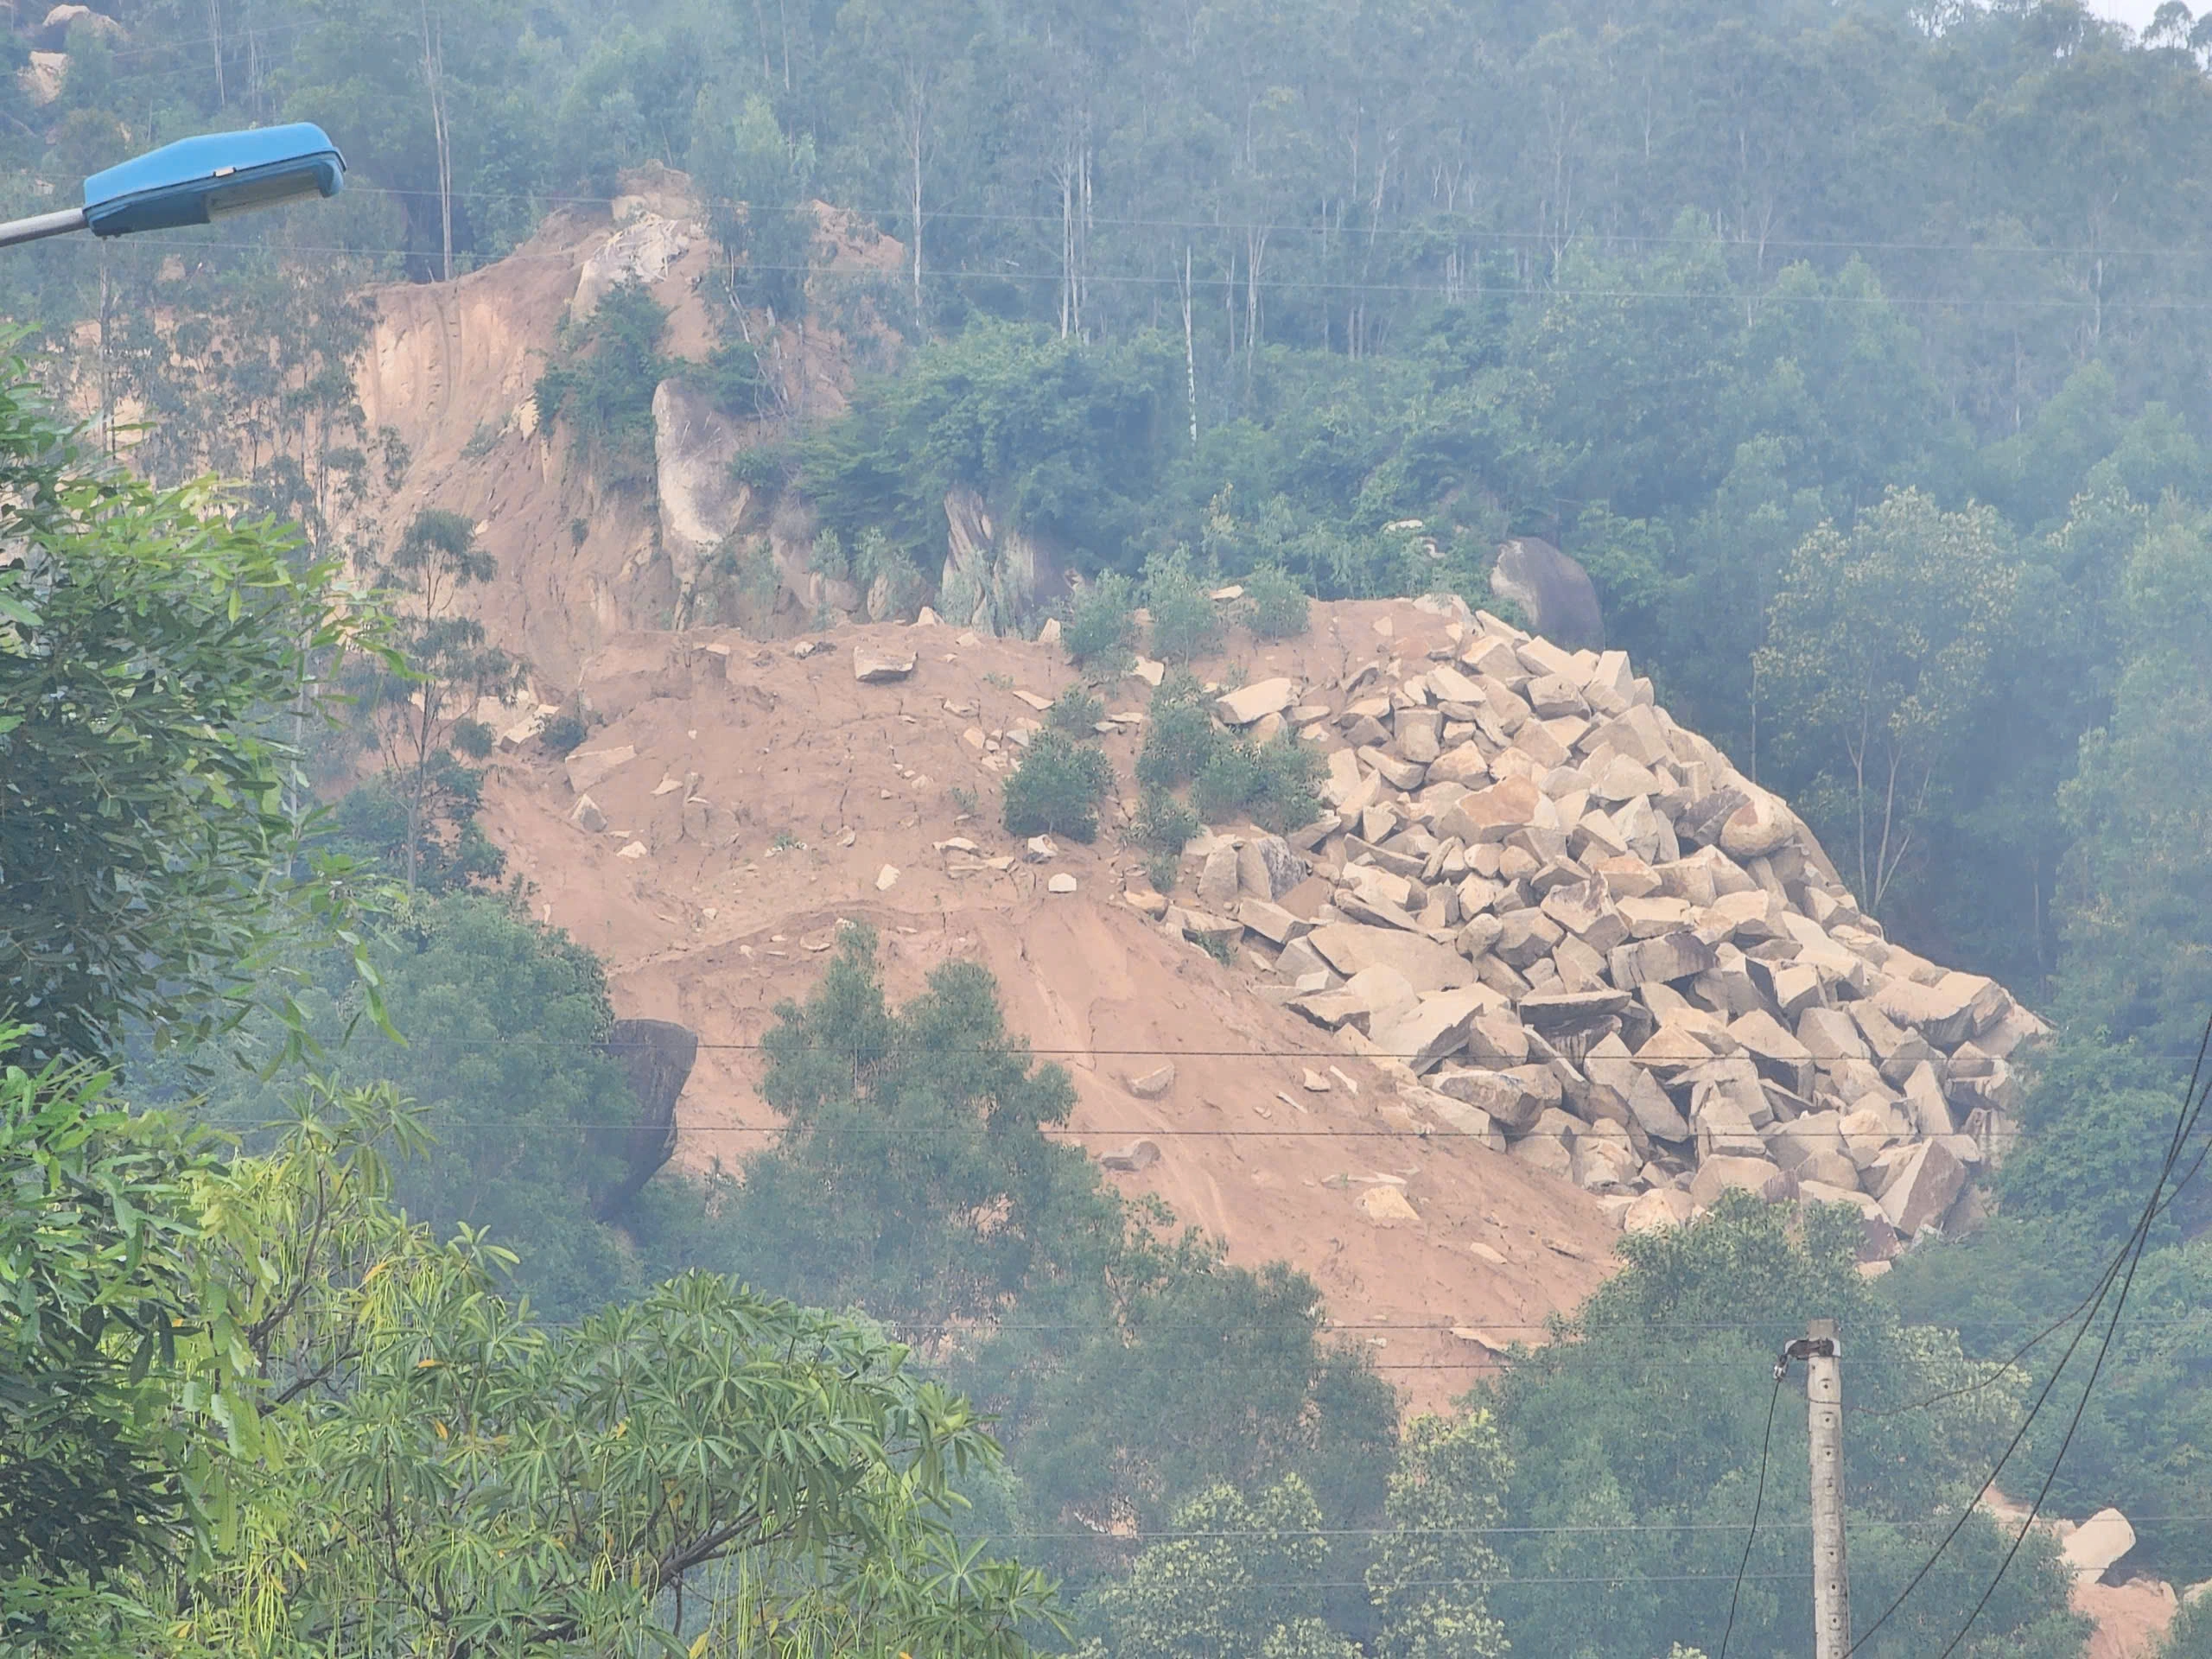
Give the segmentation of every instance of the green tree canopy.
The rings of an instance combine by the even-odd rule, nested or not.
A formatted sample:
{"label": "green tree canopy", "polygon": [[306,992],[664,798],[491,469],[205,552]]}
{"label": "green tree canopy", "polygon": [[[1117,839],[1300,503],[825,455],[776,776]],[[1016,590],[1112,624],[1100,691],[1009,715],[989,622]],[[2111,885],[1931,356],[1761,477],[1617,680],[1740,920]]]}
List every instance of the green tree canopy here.
{"label": "green tree canopy", "polygon": [[1826,524],[1801,543],[1771,609],[1768,641],[1758,658],[1760,696],[1787,734],[1788,752],[1809,785],[1813,811],[1844,852],[1854,889],[1876,909],[1939,818],[1948,777],[1991,696],[1993,664],[2012,629],[2018,563],[2001,521],[1986,508],[1947,513],[1926,493],[1897,490],[1860,517],[1849,533]]}
{"label": "green tree canopy", "polygon": [[[1731,1195],[1697,1224],[1624,1239],[1625,1266],[1554,1334],[1475,1397],[1494,1414],[1513,1470],[1504,1503],[1514,1529],[1503,1550],[1510,1577],[1490,1599],[1510,1632],[1540,1631],[1546,1652],[1642,1659],[1678,1641],[1715,1649],[1764,1461],[1769,1476],[1734,1635],[1745,1652],[1798,1652],[1809,1649],[1808,1605],[1786,1585],[1804,1560],[1806,1440],[1801,1387],[1783,1389],[1770,1443],[1762,1449],[1776,1354],[1816,1315],[1839,1320],[1853,1416],[1846,1445],[1854,1613],[1863,1630],[1891,1603],[1983,1480],[2015,1422],[2017,1379],[1969,1363],[1951,1332],[1902,1324],[1891,1304],[1855,1270],[1859,1218],[1844,1206],[1817,1206],[1802,1216]],[[1866,1650],[1881,1656],[1923,1653],[1948,1640],[1991,1579],[2009,1538],[1978,1516]],[[2081,1640],[2047,1541],[2031,1541],[1975,1629],[1974,1653],[2072,1655]],[[1590,1594],[1592,1580],[1633,1586],[1633,1593]]]}
{"label": "green tree canopy", "polygon": [[327,906],[328,888],[295,876],[305,836],[293,802],[294,753],[270,723],[307,696],[329,657],[353,636],[331,567],[297,563],[291,535],[268,522],[232,516],[228,499],[207,483],[164,491],[90,464],[42,404],[22,361],[8,358],[0,368],[0,1014],[18,1022],[17,1052],[95,1057],[116,1052],[128,1027],[146,1025],[159,1040],[202,1040],[251,1001],[279,926],[272,890]]}
{"label": "green tree canopy", "polygon": [[2083,741],[2080,774],[2061,797],[2075,841],[2064,918],[2074,962],[2069,989],[2077,1017],[2169,1058],[2194,1052],[2212,981],[2206,964],[2207,799],[2200,754],[2212,730],[2212,691],[2203,625],[2212,582],[2212,536],[2196,513],[2164,513],[2127,560],[2119,596],[2125,660],[2109,724]]}

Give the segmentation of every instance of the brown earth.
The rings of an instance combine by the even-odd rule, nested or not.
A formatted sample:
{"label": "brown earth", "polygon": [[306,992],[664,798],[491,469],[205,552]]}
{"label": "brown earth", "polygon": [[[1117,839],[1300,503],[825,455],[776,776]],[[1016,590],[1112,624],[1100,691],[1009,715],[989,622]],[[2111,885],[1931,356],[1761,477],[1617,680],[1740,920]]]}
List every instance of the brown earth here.
{"label": "brown earth", "polygon": [[[447,283],[395,284],[374,290],[375,321],[355,370],[356,392],[369,434],[396,434],[408,457],[396,489],[369,506],[387,537],[425,506],[459,512],[472,521],[500,577],[470,601],[496,640],[529,662],[538,693],[557,702],[575,689],[583,659],[624,630],[666,626],[678,601],[678,581],[657,534],[653,477],[606,480],[576,454],[567,434],[540,431],[532,396],[580,294],[593,297],[621,276],[636,275],[671,315],[660,346],[670,358],[703,361],[714,346],[718,257],[683,175],[653,167],[629,175],[613,206],[555,212],[523,246],[500,261]],[[779,333],[775,357],[792,408],[819,414],[841,409],[853,374],[844,339],[819,323],[804,334]],[[899,244],[868,235],[849,216],[817,203],[817,258],[825,283],[897,266]]]}
{"label": "brown earth", "polygon": [[[973,956],[999,978],[1011,1027],[1071,1069],[1079,1097],[1071,1136],[1096,1154],[1149,1138],[1165,1155],[1122,1186],[1155,1192],[1246,1265],[1284,1258],[1316,1279],[1335,1323],[1363,1342],[1410,1404],[1440,1405],[1487,1372],[1505,1342],[1542,1339],[1545,1316],[1573,1305],[1607,1273],[1618,1230],[1590,1197],[1494,1151],[1417,1132],[1389,1078],[1332,1047],[1337,1039],[1250,994],[1249,977],[1163,934],[1121,899],[1122,874],[1135,868],[1110,826],[1093,849],[1065,844],[1054,862],[956,874],[981,861],[935,849],[953,836],[1002,856],[1022,851],[997,824],[997,773],[963,733],[997,734],[1036,713],[1009,686],[1051,697],[1072,677],[1056,647],[893,625],[839,630],[807,658],[717,628],[668,632],[677,586],[655,531],[652,480],[609,486],[537,420],[531,394],[578,297],[633,270],[671,315],[664,350],[697,359],[711,347],[714,252],[683,175],[647,170],[612,209],[556,213],[515,255],[449,283],[383,289],[356,385],[370,432],[389,428],[407,448],[404,476],[373,511],[387,528],[431,505],[470,518],[499,574],[469,600],[493,639],[529,662],[534,699],[559,703],[580,693],[598,718],[588,749],[634,745],[638,758],[590,790],[609,832],[582,831],[562,763],[532,746],[499,757],[484,823],[533,890],[532,908],[605,959],[619,1014],[683,1020],[705,1045],[678,1109],[684,1162],[737,1164],[774,1121],[757,1096],[756,1044],[780,1000],[805,995],[842,919],[875,927],[893,995],[912,995],[937,963]],[[1402,623],[1398,649],[1440,623],[1406,605],[1319,607],[1309,639],[1236,656],[1253,679],[1281,670],[1331,679],[1392,644],[1371,626],[1385,613]],[[786,372],[793,405],[837,408],[852,374],[843,340],[817,326]],[[820,257],[841,272],[896,264],[898,244],[867,238],[825,207]],[[856,642],[918,649],[913,677],[889,686],[856,685],[849,653]],[[1359,1198],[1378,1185],[1400,1186],[1419,1220],[1370,1219]],[[683,831],[689,772],[717,813],[711,844]],[[1139,1099],[1124,1082],[1173,1059],[1178,1081],[1164,1098]],[[1303,1065],[1336,1064],[1349,1080],[1320,1095],[1301,1088]],[[1126,783],[1137,736],[1107,740]],[[728,644],[726,679],[707,672],[701,650]],[[1114,707],[1141,709],[1146,688],[1132,679]],[[1050,874],[1075,874],[1075,895],[1047,893]]]}
{"label": "brown earth", "polygon": [[[1079,1098],[1070,1135],[1096,1154],[1149,1138],[1163,1155],[1141,1173],[1113,1176],[1127,1191],[1152,1191],[1246,1265],[1287,1259],[1321,1287],[1332,1323],[1363,1342],[1410,1406],[1439,1406],[1487,1373],[1505,1342],[1541,1339],[1544,1317],[1577,1303],[1607,1272],[1618,1229],[1586,1193],[1479,1145],[1417,1132],[1390,1079],[1324,1032],[1253,995],[1249,975],[1166,937],[1122,898],[1138,859],[1119,845],[1113,803],[1100,841],[1033,864],[997,823],[1000,734],[1038,713],[1017,691],[1050,699],[1074,677],[1058,648],[925,626],[880,625],[768,645],[723,631],[621,634],[585,664],[581,679],[600,724],[572,760],[632,746],[636,756],[587,788],[607,827],[588,834],[570,818],[578,803],[561,762],[531,746],[497,762],[484,822],[531,887],[532,911],[601,955],[619,1014],[679,1020],[702,1037],[699,1065],[678,1107],[683,1161],[736,1163],[775,1122],[757,1095],[757,1043],[779,1001],[805,995],[844,920],[877,930],[890,991],[909,995],[937,963],[971,956],[998,977],[1011,1027],[1071,1070]],[[1444,625],[1406,603],[1317,606],[1312,635],[1285,645],[1238,645],[1199,673],[1333,679],[1375,656],[1420,655]],[[912,677],[887,685],[855,683],[855,645],[916,654]],[[1372,1219],[1360,1199],[1377,1185],[1400,1186],[1418,1217]],[[1125,1082],[1172,1060],[1177,1080],[1164,1098],[1139,1099]],[[1104,740],[1127,794],[1139,739],[1133,730]],[[1147,688],[1132,677],[1109,701],[1109,710],[1141,710]],[[1301,1087],[1304,1068],[1344,1073],[1325,1094]],[[1046,890],[1059,873],[1077,878],[1072,895]],[[975,843],[976,855],[938,845],[957,836]]]}
{"label": "brown earth", "polygon": [[2074,1611],[2093,1619],[2096,1626],[2083,1652],[2083,1659],[2151,1659],[2158,1653],[2179,1607],[2174,1587],[2164,1581],[2139,1578],[2117,1586],[2077,1580],[2069,1595]]}

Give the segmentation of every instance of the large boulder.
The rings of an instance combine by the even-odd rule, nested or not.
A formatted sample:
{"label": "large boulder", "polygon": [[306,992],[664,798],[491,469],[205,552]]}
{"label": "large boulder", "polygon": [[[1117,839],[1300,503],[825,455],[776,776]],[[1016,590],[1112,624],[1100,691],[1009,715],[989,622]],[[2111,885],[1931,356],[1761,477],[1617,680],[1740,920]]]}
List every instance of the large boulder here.
{"label": "large boulder", "polygon": [[654,1020],[614,1020],[601,1046],[623,1070],[636,1109],[627,1126],[598,1126],[588,1131],[599,1150],[618,1170],[594,1196],[594,1211],[602,1219],[615,1218],[672,1154],[677,1138],[674,1109],[695,1064],[699,1040],[696,1033],[677,1023]]}
{"label": "large boulder", "polygon": [[1602,647],[1604,641],[1604,620],[1593,585],[1585,568],[1550,543],[1534,537],[1516,537],[1500,545],[1491,574],[1491,591],[1520,605],[1538,634],[1570,650]]}
{"label": "large boulder", "polygon": [[583,261],[569,307],[570,321],[580,321],[590,316],[605,294],[623,283],[635,282],[650,285],[658,281],[695,244],[705,238],[705,228],[696,220],[674,219],[651,211],[642,213],[620,229]]}
{"label": "large boulder", "polygon": [[1462,796],[1437,819],[1435,830],[1440,837],[1456,837],[1467,845],[1504,841],[1516,830],[1537,823],[1544,809],[1542,791],[1532,779],[1513,777]]}
{"label": "large boulder", "polygon": [[1496,999],[1486,989],[1476,988],[1429,993],[1420,997],[1414,1006],[1383,1024],[1379,1019],[1370,1026],[1370,1036],[1381,1052],[1405,1062],[1416,1074],[1427,1071],[1465,1046],[1473,1019]]}
{"label": "large boulder", "polygon": [[1796,1179],[1767,1159],[1745,1156],[1717,1155],[1704,1160],[1693,1180],[1690,1197],[1698,1209],[1709,1209],[1725,1191],[1745,1190],[1765,1202],[1773,1203],[1796,1198],[1798,1190]]}
{"label": "large boulder", "polygon": [[1299,685],[1288,677],[1276,677],[1237,688],[1219,696],[1215,709],[1225,723],[1239,728],[1254,724],[1271,714],[1277,714],[1296,704]]}
{"label": "large boulder", "polygon": [[1447,1068],[1427,1080],[1433,1092],[1481,1110],[1491,1121],[1516,1134],[1528,1132],[1548,1106],[1555,1105],[1560,1096],[1555,1077],[1548,1095],[1531,1068],[1519,1073],[1470,1068]]}
{"label": "large boulder", "polygon": [[112,46],[127,41],[128,34],[121,23],[81,3],[56,3],[46,14],[38,33],[41,43],[58,51],[66,49],[71,28],[81,24],[91,36]]}
{"label": "large boulder", "polygon": [[2060,1548],[2063,1564],[2080,1581],[2095,1581],[2133,1548],[2137,1540],[2133,1527],[2118,1509],[2107,1508],[2096,1512],[2068,1535]]}
{"label": "large boulder", "polygon": [[1941,1140],[1929,1140],[1914,1147],[1898,1166],[1880,1195],[1881,1208],[1892,1226],[1908,1240],[1915,1236],[1922,1227],[1939,1224],[1967,1179],[1965,1168]]}
{"label": "large boulder", "polygon": [[1402,974],[1418,993],[1466,987],[1475,982],[1474,967],[1451,947],[1418,933],[1350,922],[1334,922],[1316,928],[1306,939],[1334,971],[1350,977],[1374,966],[1389,966]]}

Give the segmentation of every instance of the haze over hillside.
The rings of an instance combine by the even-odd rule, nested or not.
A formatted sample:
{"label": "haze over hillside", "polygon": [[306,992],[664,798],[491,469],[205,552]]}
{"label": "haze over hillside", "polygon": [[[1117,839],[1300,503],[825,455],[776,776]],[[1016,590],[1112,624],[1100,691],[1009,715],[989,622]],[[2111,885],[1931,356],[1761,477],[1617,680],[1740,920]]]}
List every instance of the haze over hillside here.
{"label": "haze over hillside", "polygon": [[[1784,1342],[1840,1322],[1851,1580],[1868,1656],[2212,1653],[2207,1219],[2189,1076],[2212,995],[2202,735],[2212,728],[2212,338],[2202,307],[2212,29],[2177,4],[2117,27],[2076,6],[1688,3],[1198,8],[353,0],[270,20],[243,0],[105,0],[10,12],[0,199],[41,212],[94,169],[181,132],[298,118],[327,125],[353,169],[336,200],[160,237],[58,239],[0,256],[0,320],[24,332],[0,407],[0,1251],[28,1298],[1,1328],[0,1630],[33,1652],[467,1652],[494,1625],[522,1651],[753,1653],[770,1628],[836,1652],[1600,1659],[1808,1651],[1807,1433]],[[156,493],[212,469],[238,497]]]}

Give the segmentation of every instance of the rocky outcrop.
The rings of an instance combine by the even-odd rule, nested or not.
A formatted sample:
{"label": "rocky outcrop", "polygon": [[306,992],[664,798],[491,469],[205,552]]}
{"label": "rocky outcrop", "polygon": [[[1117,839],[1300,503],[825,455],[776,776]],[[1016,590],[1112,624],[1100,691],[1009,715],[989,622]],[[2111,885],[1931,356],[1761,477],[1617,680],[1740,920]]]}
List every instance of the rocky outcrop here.
{"label": "rocky outcrop", "polygon": [[1573,650],[1603,646],[1604,620],[1592,583],[1582,565],[1551,543],[1535,537],[1517,537],[1501,544],[1491,573],[1492,591],[1520,606],[1540,636]]}
{"label": "rocky outcrop", "polygon": [[641,211],[585,258],[580,270],[569,314],[573,321],[589,317],[606,292],[626,283],[637,282],[651,285],[664,275],[693,245],[704,240],[703,228],[693,219],[671,218],[652,211]]}
{"label": "rocky outcrop", "polygon": [[18,90],[31,107],[42,108],[57,99],[67,73],[69,59],[65,52],[33,50],[16,75]]}
{"label": "rocky outcrop", "polygon": [[699,1043],[696,1034],[681,1025],[658,1020],[619,1020],[611,1026],[601,1048],[622,1066],[636,1105],[635,1116],[628,1128],[593,1130],[598,1150],[611,1160],[619,1160],[619,1172],[594,1196],[594,1211],[604,1220],[616,1217],[673,1154],[678,1140],[674,1109],[695,1063]]}
{"label": "rocky outcrop", "polygon": [[112,46],[124,44],[130,36],[122,23],[86,5],[79,3],[59,3],[48,9],[36,35],[39,44],[58,53],[66,49],[72,28],[81,26],[90,36]]}
{"label": "rocky outcrop", "polygon": [[743,445],[741,429],[701,391],[671,378],[657,387],[652,403],[657,490],[661,540],[677,582],[678,596],[675,626],[687,626],[702,573],[728,537],[739,529],[753,504],[753,491],[733,476],[732,465]]}
{"label": "rocky outcrop", "polygon": [[1013,631],[1067,594],[1066,578],[1055,560],[1033,537],[996,524],[980,494],[962,486],[948,493],[944,501],[949,535],[935,608],[949,624],[995,633]]}
{"label": "rocky outcrop", "polygon": [[1886,940],[1789,804],[1744,778],[1715,747],[1672,721],[1621,652],[1571,651],[1484,614],[1461,615],[1446,647],[1419,664],[1369,663],[1332,686],[1270,678],[1219,695],[1213,709],[1224,726],[1249,734],[1293,731],[1326,756],[1325,816],[1286,838],[1224,825],[1186,849],[1195,906],[1137,888],[1129,894],[1181,938],[1238,943],[1268,995],[1399,1074],[1409,1099],[1455,1103],[1439,1125],[1486,1140],[1498,1131],[1514,1155],[1580,1185],[1650,1225],[1740,1189],[1770,1202],[1806,1198],[1857,1208],[1870,1258],[1956,1216],[1973,1177],[2003,1148],[2020,1090],[2011,1057],[2048,1028],[1990,979],[1942,968]]}

